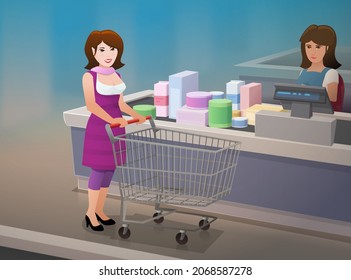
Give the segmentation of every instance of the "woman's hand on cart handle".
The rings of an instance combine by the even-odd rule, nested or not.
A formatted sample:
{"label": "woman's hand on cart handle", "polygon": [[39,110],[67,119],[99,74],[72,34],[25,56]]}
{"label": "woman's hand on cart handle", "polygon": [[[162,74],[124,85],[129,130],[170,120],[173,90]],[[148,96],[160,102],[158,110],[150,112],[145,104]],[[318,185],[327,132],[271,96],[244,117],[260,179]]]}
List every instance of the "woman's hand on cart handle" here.
{"label": "woman's hand on cart handle", "polygon": [[[140,115],[139,114],[138,118],[134,118],[136,119],[138,124],[144,123],[147,119],[147,117]],[[150,117],[149,115],[148,117]]]}
{"label": "woman's hand on cart handle", "polygon": [[117,127],[121,127],[121,128],[125,127],[128,123],[128,121],[123,118],[114,118],[111,123],[110,126],[112,128]]}
{"label": "woman's hand on cart handle", "polygon": [[[150,116],[145,116],[147,117],[141,116],[140,120],[139,118],[137,118],[131,119],[127,121],[125,119],[121,118],[113,119],[118,121],[111,123],[110,127],[112,128],[117,127],[122,127],[126,126],[128,124],[137,123],[139,124],[145,122],[145,120],[148,120],[152,117]],[[125,121],[123,123],[124,125],[122,126],[118,120],[119,120],[122,119]],[[125,125],[124,123],[125,122]]]}

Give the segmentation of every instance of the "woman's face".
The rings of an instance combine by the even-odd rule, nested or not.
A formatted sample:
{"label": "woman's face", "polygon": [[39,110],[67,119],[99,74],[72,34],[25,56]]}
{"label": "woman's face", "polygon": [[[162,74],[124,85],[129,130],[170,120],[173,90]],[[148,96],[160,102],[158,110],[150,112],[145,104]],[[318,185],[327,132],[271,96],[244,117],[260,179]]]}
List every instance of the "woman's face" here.
{"label": "woman's face", "polygon": [[317,63],[322,62],[327,50],[327,46],[317,44],[312,41],[305,43],[305,49],[307,57],[312,64],[315,63]]}
{"label": "woman's face", "polygon": [[102,42],[97,46],[96,51],[93,47],[92,50],[95,58],[101,67],[111,67],[114,63],[117,57],[118,51],[116,48],[112,47],[111,47],[103,42]]}

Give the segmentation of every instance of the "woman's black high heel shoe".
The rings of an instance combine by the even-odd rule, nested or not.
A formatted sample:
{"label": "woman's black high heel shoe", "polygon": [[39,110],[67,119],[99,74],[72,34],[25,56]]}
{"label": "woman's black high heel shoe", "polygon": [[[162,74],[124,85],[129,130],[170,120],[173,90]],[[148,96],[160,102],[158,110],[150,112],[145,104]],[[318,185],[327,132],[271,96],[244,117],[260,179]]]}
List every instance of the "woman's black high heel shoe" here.
{"label": "woman's black high heel shoe", "polygon": [[96,214],[97,220],[103,224],[104,225],[114,225],[116,223],[113,219],[103,220],[97,215],[99,214]]}
{"label": "woman's black high heel shoe", "polygon": [[98,226],[93,226],[91,222],[89,217],[86,214],[85,219],[86,223],[86,227],[90,226],[93,231],[102,231],[104,230],[103,226],[99,224]]}

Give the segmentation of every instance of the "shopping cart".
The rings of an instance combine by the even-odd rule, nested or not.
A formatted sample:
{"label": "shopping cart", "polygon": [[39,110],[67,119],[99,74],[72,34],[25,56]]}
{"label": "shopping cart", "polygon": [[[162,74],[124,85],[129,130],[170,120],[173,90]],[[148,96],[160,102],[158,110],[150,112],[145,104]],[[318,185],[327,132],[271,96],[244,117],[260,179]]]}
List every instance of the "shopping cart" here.
{"label": "shopping cart", "polygon": [[[206,216],[174,209],[161,207],[161,205],[206,206],[229,194],[231,190],[240,150],[240,142],[166,129],[156,127],[153,118],[147,117],[152,127],[122,135],[114,136],[111,126],[107,123],[106,130],[112,145],[121,198],[121,212],[122,226],[118,231],[120,238],[129,239],[131,232],[128,225],[134,223],[154,226],[163,222],[165,216],[175,212],[188,215],[202,216],[198,226],[190,228],[165,227],[180,230],[176,235],[176,240],[180,245],[188,242],[187,231],[208,230],[211,224],[218,217]],[[126,219],[127,201],[132,201],[138,203],[145,203],[155,205],[155,212],[153,217],[142,221]],[[139,121],[135,119],[127,121],[133,123]]]}

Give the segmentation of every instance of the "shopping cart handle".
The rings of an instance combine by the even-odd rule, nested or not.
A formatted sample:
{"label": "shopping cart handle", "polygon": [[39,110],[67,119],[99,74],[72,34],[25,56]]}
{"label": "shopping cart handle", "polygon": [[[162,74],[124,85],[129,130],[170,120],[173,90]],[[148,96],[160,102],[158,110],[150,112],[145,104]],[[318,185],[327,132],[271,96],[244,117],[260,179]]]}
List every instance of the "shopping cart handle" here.
{"label": "shopping cart handle", "polygon": [[[140,120],[137,118],[133,119],[131,119],[127,121],[128,123],[129,124],[136,123]],[[121,125],[117,123],[115,124],[111,124],[110,127],[113,128],[118,127]],[[153,117],[150,116],[146,116],[146,120],[149,120]]]}

